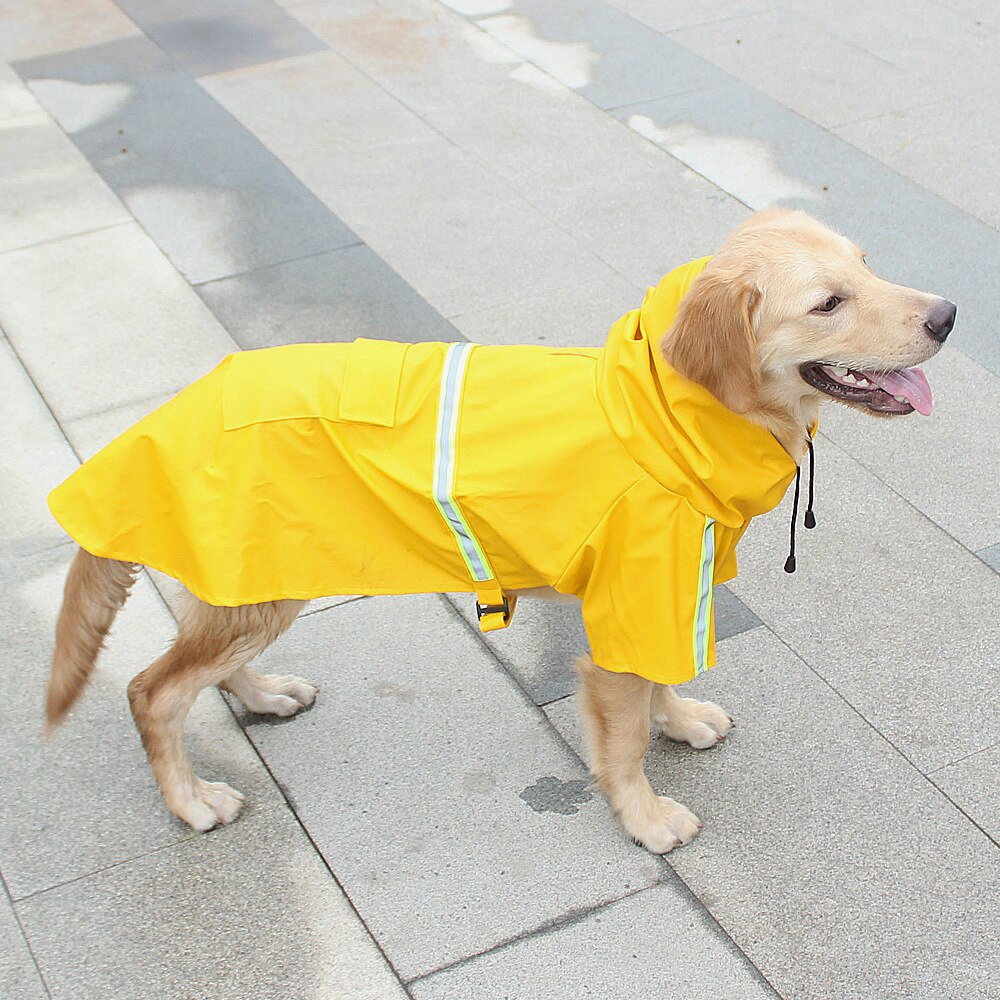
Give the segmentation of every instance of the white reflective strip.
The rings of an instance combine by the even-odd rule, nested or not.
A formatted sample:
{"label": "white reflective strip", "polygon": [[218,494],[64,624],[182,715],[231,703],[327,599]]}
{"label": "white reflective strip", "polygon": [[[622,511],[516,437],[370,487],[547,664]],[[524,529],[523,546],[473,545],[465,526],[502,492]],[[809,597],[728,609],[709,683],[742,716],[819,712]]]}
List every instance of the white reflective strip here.
{"label": "white reflective strip", "polygon": [[713,588],[715,553],[714,520],[706,517],[703,531],[693,634],[693,647],[695,674],[696,676],[708,669],[708,650],[713,600]]}
{"label": "white reflective strip", "polygon": [[454,495],[457,428],[462,389],[469,356],[475,344],[451,344],[446,354],[442,372],[438,419],[435,438],[435,453],[433,479],[433,491],[434,499],[454,537],[474,583],[493,579],[493,572],[479,543],[463,515]]}

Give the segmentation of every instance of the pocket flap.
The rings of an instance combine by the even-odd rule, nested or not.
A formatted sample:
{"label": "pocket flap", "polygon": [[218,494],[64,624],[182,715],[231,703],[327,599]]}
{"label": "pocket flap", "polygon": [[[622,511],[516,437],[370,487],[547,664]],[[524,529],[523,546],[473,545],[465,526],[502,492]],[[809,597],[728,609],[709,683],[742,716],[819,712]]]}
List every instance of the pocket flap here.
{"label": "pocket flap", "polygon": [[406,351],[410,345],[396,342],[358,339],[350,347],[346,363],[339,405],[339,419],[347,421],[363,422],[388,427],[395,423],[397,401]]}

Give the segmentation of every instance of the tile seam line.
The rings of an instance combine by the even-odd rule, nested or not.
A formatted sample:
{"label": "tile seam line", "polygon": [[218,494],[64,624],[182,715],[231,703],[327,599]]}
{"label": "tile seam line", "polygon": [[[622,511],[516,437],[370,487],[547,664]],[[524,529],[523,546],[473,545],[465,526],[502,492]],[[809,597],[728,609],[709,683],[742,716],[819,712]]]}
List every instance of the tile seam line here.
{"label": "tile seam line", "polygon": [[[359,247],[364,247],[368,245],[358,237],[354,242],[313,251],[297,256],[293,256],[282,260],[250,267],[214,278],[209,278],[193,281],[189,280],[189,284],[196,290],[233,279],[309,260],[325,254],[338,253]],[[329,210],[332,216],[337,214]],[[255,136],[256,141],[261,141]]]}
{"label": "tile seam line", "polygon": [[12,900],[15,905],[20,905],[52,892],[58,891],[82,881],[104,874],[130,864],[140,862],[163,852],[168,851],[196,839],[200,834],[193,832],[180,836],[178,840],[155,847],[132,856],[109,863],[56,883],[36,889],[19,896],[12,896]]}
{"label": "tile seam line", "polygon": [[435,976],[448,972],[484,957],[507,949],[525,941],[559,931],[564,927],[583,922],[592,915],[617,904],[661,886],[660,881],[628,891],[620,895],[602,900],[590,907],[571,909],[559,915],[504,939],[491,946],[418,974],[405,981],[408,986],[416,984]]}
{"label": "tile seam line", "polygon": [[[524,701],[562,745],[569,757],[580,763],[590,778],[590,769],[586,760],[578,754],[574,748],[550,720],[542,707],[536,704],[521,681],[486,642],[484,635],[465,619],[449,595],[441,594],[441,598],[455,619],[477,638],[488,654],[518,692]],[[782,994],[722,924],[708,906],[684,879],[665,855],[651,855],[662,872],[654,885],[668,885],[675,879],[690,895],[700,909],[737,952],[744,956],[747,963],[780,1000],[786,1000]],[[611,809],[602,795],[600,799],[606,809]],[[592,780],[589,789],[597,789]]]}
{"label": "tile seam line", "polygon": [[38,975],[40,981],[47,997],[51,998],[52,994],[48,982],[33,948],[25,927],[14,904],[14,900],[2,871],[0,871],[0,886],[10,906],[11,912],[20,932],[26,948]]}
{"label": "tile seam line", "polygon": [[871,720],[866,717],[855,705],[826,678],[819,671],[805,655],[793,648],[789,642],[779,633],[776,626],[765,621],[765,627],[789,653],[804,664],[811,673],[815,676],[876,735],[887,745],[917,774],[933,789],[962,815],[989,841],[996,847],[1000,847],[1000,843],[989,832],[932,780],[932,778],[913,762],[907,754]]}
{"label": "tile seam line", "polygon": [[[120,221],[47,238],[42,240],[6,249],[0,253],[0,262],[8,256],[38,248],[66,242],[112,229],[134,224],[135,220],[116,193],[110,189],[100,176],[88,162],[92,174],[103,184],[129,217]],[[58,122],[53,119],[53,123],[62,133],[79,153],[79,148],[76,144],[62,129]]]}
{"label": "tile seam line", "polygon": [[932,769],[926,772],[926,777],[933,779],[933,775],[938,774],[942,771],[950,767],[957,765],[980,755],[1000,747],[1000,742],[995,742]]}

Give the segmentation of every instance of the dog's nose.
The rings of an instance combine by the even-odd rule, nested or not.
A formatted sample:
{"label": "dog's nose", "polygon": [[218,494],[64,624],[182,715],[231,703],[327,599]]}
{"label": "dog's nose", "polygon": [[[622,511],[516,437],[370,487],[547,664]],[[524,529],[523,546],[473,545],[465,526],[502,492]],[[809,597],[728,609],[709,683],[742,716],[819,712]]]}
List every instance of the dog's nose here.
{"label": "dog's nose", "polygon": [[924,324],[925,328],[931,338],[940,343],[946,340],[953,328],[957,311],[955,304],[945,299],[940,299],[931,307]]}

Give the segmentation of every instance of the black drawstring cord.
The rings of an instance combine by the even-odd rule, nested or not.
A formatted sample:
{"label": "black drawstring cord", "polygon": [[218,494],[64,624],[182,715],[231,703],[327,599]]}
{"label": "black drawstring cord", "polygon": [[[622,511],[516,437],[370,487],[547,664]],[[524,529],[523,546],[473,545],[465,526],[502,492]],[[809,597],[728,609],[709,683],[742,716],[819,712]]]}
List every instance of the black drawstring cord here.
{"label": "black drawstring cord", "polygon": [[[784,565],[784,572],[793,574],[796,570],[795,537],[800,491],[801,468],[797,464],[796,468],[795,487],[793,498],[793,507],[790,525],[790,537],[789,554]],[[816,522],[813,507],[815,462],[813,443],[807,432],[807,442],[809,454],[809,468],[808,501],[804,522],[806,528],[811,529],[815,527]]]}
{"label": "black drawstring cord", "polygon": [[784,565],[784,571],[789,574],[795,572],[796,568],[795,545],[795,535],[800,489],[800,477],[801,471],[798,465],[796,467],[795,489],[794,491],[792,516],[790,526],[790,545],[789,554]]}
{"label": "black drawstring cord", "polygon": [[808,502],[804,520],[804,525],[807,529],[811,529],[815,527],[816,521],[813,509],[814,478],[815,464],[814,448],[811,438],[807,436],[807,442],[809,454],[809,471]]}

